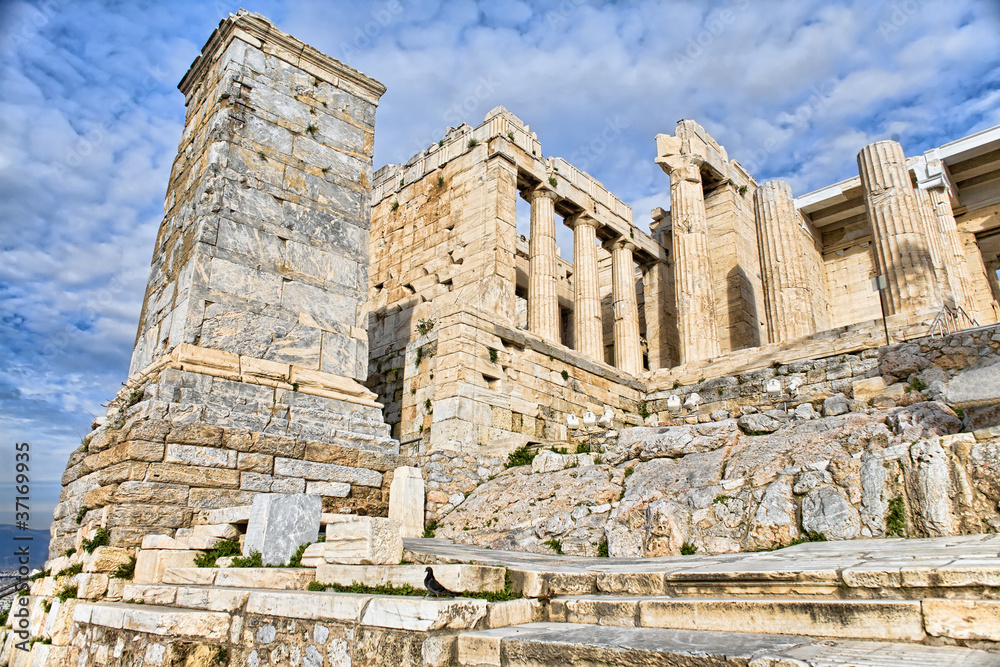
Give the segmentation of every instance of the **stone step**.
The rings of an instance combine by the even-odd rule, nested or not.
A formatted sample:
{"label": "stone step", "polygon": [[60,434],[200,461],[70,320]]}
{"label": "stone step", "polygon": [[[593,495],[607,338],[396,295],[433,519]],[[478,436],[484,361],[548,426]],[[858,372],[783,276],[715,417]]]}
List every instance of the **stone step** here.
{"label": "stone step", "polygon": [[446,628],[462,630],[478,627],[497,627],[499,623],[522,623],[532,619],[534,608],[530,601],[522,600],[500,603],[489,603],[482,599],[462,598],[437,599],[412,596],[394,596],[310,591],[272,590],[257,588],[222,588],[203,586],[131,585],[125,587],[122,603],[91,603],[88,608],[99,608],[111,621],[100,620],[101,625],[119,621],[124,612],[131,609],[180,614],[179,618],[199,618],[188,613],[210,613],[226,615],[238,612],[263,616],[346,623],[393,629],[425,632]]}
{"label": "stone step", "polygon": [[1000,642],[1000,601],[935,599],[913,600],[877,600],[730,598],[713,599],[585,595],[551,599],[548,611],[549,621],[610,626],[726,631],[736,628],[746,632],[769,634],[803,634],[808,636],[920,642],[932,637],[959,640]]}
{"label": "stone step", "polygon": [[522,667],[563,664],[584,665],[696,665],[700,667],[746,666],[761,667],[996,667],[1000,662],[1000,653],[973,649],[886,642],[839,640],[817,641],[805,636],[644,628],[628,628],[559,623],[532,623],[502,628],[460,633],[457,645],[458,664],[464,667]]}
{"label": "stone step", "polygon": [[178,585],[198,585],[222,587],[248,587],[265,589],[284,590],[292,589],[303,590],[307,588],[309,583],[315,580],[316,572],[315,568],[221,568],[167,567],[160,581],[144,581],[140,583],[160,583]]}
{"label": "stone step", "polygon": [[448,563],[470,562],[508,567],[515,587],[529,597],[589,594],[722,597],[820,597],[842,599],[1000,598],[1000,536],[986,535],[922,539],[887,539],[803,544],[772,552],[705,555],[678,557],[598,559],[497,550],[433,539],[404,539],[404,558],[417,562]]}

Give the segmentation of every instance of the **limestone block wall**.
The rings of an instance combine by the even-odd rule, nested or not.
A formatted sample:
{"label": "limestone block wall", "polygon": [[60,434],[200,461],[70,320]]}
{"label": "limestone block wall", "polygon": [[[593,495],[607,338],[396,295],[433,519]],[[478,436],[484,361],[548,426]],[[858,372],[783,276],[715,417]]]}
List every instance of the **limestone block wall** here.
{"label": "limestone block wall", "polygon": [[872,279],[876,273],[868,248],[858,245],[850,248],[833,251],[823,255],[823,265],[831,316],[830,328],[849,325],[857,322],[879,318],[882,314],[878,292],[872,289]]}
{"label": "limestone block wall", "polygon": [[265,18],[245,13],[224,20],[179,86],[186,97],[187,116],[164,207],[165,217],[158,236],[130,371],[135,373],[182,342],[359,379],[367,377],[367,335],[366,330],[368,204],[376,104],[385,87],[276,29]]}
{"label": "limestone block wall", "polygon": [[[148,384],[144,399],[130,406],[125,395],[109,408],[109,421],[86,437],[69,458],[50,531],[49,557],[53,559],[103,528],[108,530],[111,545],[128,548],[137,547],[146,534],[174,534],[176,529],[190,526],[195,514],[204,510],[251,504],[256,493],[310,493],[323,497],[324,511],[365,513],[377,516],[387,516],[389,487],[395,467],[414,464],[413,458],[398,455],[398,443],[387,438],[376,407],[364,411],[343,407],[338,419],[328,407],[323,411],[326,434],[306,431],[299,433],[237,421],[201,419],[200,411],[215,412],[225,403],[235,404],[242,400],[237,393],[254,385],[233,382],[229,392],[216,381],[210,390],[219,404],[200,406],[199,401],[214,379],[194,373],[167,370],[161,382]],[[306,408],[314,400],[331,401],[291,391],[281,399],[286,409]],[[171,389],[181,401],[194,398],[195,404],[168,399]],[[282,404],[273,405],[280,412]]]}
{"label": "limestone block wall", "polygon": [[741,178],[725,183],[705,193],[705,204],[709,233],[709,248],[713,277],[713,288],[717,296],[716,313],[721,353],[756,346],[767,341],[764,301],[761,282],[757,236],[753,206],[753,194],[756,184],[749,176],[733,169]]}

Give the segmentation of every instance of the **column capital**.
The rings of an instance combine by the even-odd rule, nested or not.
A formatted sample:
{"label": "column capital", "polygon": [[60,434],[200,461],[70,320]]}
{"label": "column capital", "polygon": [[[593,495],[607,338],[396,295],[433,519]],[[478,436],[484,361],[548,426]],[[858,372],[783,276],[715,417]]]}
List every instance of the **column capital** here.
{"label": "column capital", "polygon": [[528,191],[527,196],[528,201],[532,203],[535,199],[542,198],[547,198],[555,201],[558,197],[558,195],[552,187],[547,183],[542,182]]}
{"label": "column capital", "polygon": [[697,156],[685,154],[676,154],[672,155],[656,157],[655,161],[673,179],[701,182],[701,167],[704,162],[703,159]]}
{"label": "column capital", "polygon": [[588,226],[596,228],[600,227],[600,223],[587,212],[586,211],[578,213],[570,217],[566,222],[571,228],[575,229],[579,226]]}
{"label": "column capital", "polygon": [[634,253],[636,249],[636,245],[629,241],[622,239],[618,239],[613,242],[612,247],[615,249],[626,249],[633,253]]}

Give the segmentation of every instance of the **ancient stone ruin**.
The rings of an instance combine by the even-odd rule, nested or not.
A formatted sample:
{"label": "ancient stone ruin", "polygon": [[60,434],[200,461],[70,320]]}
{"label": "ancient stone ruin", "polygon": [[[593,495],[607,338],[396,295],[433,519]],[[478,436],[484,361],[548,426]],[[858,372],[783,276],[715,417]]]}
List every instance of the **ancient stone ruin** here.
{"label": "ancient stone ruin", "polygon": [[[188,115],[169,184],[127,383],[67,463],[46,566],[11,610],[0,659],[10,665],[405,665],[682,664],[771,666],[847,664],[997,664],[1000,641],[1000,233],[1000,127],[910,157],[891,140],[859,148],[857,177],[796,198],[784,182],[759,183],[693,120],[656,137],[654,158],[671,182],[671,206],[637,226],[631,209],[595,179],[561,158],[544,156],[538,137],[510,111],[498,106],[475,128],[463,125],[401,165],[372,170],[375,112],[383,85],[282,32],[265,18],[242,10],[222,21],[180,84]],[[556,247],[556,224],[573,228],[572,263]],[[425,598],[426,568],[456,597]],[[530,236],[517,233],[517,197],[530,202]]]}

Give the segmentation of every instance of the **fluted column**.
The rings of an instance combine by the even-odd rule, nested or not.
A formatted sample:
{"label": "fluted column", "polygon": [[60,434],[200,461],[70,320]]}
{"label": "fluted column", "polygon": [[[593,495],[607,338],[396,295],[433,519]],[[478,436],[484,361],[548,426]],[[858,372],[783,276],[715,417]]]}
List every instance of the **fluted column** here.
{"label": "fluted column", "polygon": [[601,306],[598,273],[597,239],[596,234],[597,222],[585,214],[580,214],[573,219],[572,224],[574,232],[574,336],[575,350],[599,362],[604,360],[603,351]]}
{"label": "fluted column", "polygon": [[949,195],[944,188],[937,187],[927,190],[942,240],[942,253],[951,296],[956,305],[961,306],[972,319],[978,319],[971,278],[966,257],[954,216]]}
{"label": "fluted column", "polygon": [[612,251],[612,294],[614,321],[613,329],[615,358],[615,366],[626,373],[635,375],[642,371],[642,362],[637,301],[633,260],[633,252],[635,248],[630,242],[619,241],[614,244]]}
{"label": "fluted column", "polygon": [[938,292],[942,295],[950,292],[947,279],[943,257],[943,248],[937,220],[929,194],[926,190],[917,188],[913,191],[917,198],[919,210],[931,258],[931,262],[934,270],[935,282]]}
{"label": "fluted column", "polygon": [[529,253],[528,324],[528,329],[542,338],[552,342],[559,342],[559,314],[557,292],[557,260],[555,230],[555,215],[554,206],[556,195],[554,191],[544,186],[538,186],[532,192],[530,198],[531,207]]}
{"label": "fluted column", "polygon": [[754,195],[754,203],[766,315],[770,342],[774,343],[803,337],[814,333],[813,301],[810,284],[816,278],[808,274],[798,213],[794,205],[790,186],[782,181],[771,181],[759,186]]}
{"label": "fluted column", "polygon": [[860,151],[857,158],[869,223],[872,231],[872,247],[878,271],[886,277],[886,314],[912,312],[927,308],[940,308],[941,302],[940,293],[937,289],[931,253],[921,217],[917,197],[912,187],[902,148],[896,141],[880,141],[867,146]]}
{"label": "fluted column", "polygon": [[677,324],[680,342],[680,360],[682,364],[719,356],[720,352],[715,297],[712,287],[707,223],[699,159],[685,155],[677,155],[658,159],[658,163],[671,177],[671,210],[677,316]]}

